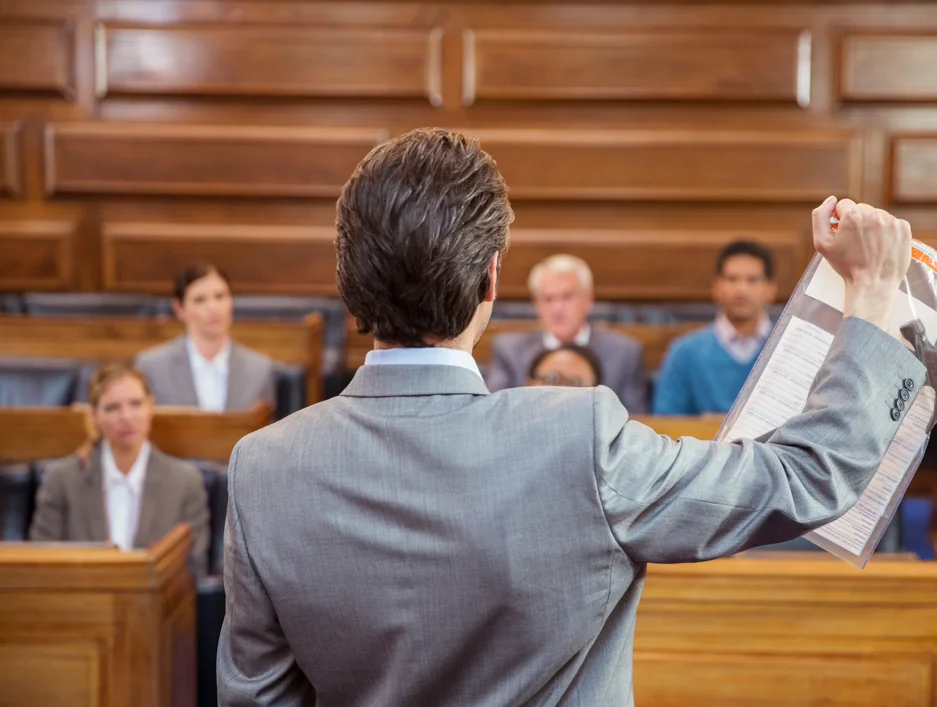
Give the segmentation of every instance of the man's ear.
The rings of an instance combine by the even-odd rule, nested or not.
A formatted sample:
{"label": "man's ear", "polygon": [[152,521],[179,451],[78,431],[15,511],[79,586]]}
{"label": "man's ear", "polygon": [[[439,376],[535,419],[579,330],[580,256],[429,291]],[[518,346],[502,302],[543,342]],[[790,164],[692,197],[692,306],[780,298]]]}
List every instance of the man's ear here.
{"label": "man's ear", "polygon": [[174,315],[179,321],[183,321],[182,310],[181,304],[178,299],[174,298],[171,301],[171,307]]}
{"label": "man's ear", "polygon": [[488,290],[484,299],[485,302],[494,302],[497,294],[498,264],[499,264],[500,252],[495,252],[488,266],[489,284]]}

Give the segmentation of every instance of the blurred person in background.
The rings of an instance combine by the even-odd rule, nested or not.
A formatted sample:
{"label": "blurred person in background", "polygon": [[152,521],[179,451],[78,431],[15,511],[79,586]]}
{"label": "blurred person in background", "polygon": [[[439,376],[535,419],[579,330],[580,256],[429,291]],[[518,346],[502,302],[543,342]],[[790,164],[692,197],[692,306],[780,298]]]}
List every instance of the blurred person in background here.
{"label": "blurred person in background", "polygon": [[43,473],[29,534],[30,540],[46,542],[110,542],[123,550],[146,548],[166,535],[178,523],[188,523],[192,531],[190,567],[195,577],[206,574],[209,539],[209,518],[206,491],[201,473],[193,466],[163,453],[150,443],[149,438],[154,411],[154,402],[145,378],[140,372],[125,364],[108,364],[96,371],[89,385],[89,462],[85,463],[80,452],[50,463]]}
{"label": "blurred person in background", "polygon": [[204,263],[186,267],[175,277],[172,306],[175,316],[185,325],[185,334],[173,340],[143,352],[137,358],[136,365],[148,379],[157,404],[196,407],[209,412],[237,411],[249,409],[259,403],[275,408],[275,389],[274,366],[271,358],[233,342],[230,333],[233,317],[233,300],[229,279],[225,273],[214,265]]}
{"label": "blurred person in background", "polygon": [[542,350],[532,362],[528,378],[528,386],[546,385],[576,387],[594,387],[602,383],[601,363],[591,349],[573,344],[568,344],[552,350]]}
{"label": "blurred person in background", "polygon": [[643,367],[643,346],[629,337],[591,326],[588,319],[594,304],[593,279],[590,267],[582,260],[571,255],[559,254],[546,259],[533,268],[528,279],[528,286],[540,320],[541,330],[500,334],[492,342],[492,360],[486,375],[487,386],[492,392],[526,385],[532,361],[542,349],[552,350],[568,343],[590,348],[601,363],[605,385],[612,389],[631,414],[646,411],[646,385]]}
{"label": "blurred person in background", "polygon": [[770,252],[760,244],[740,240],[726,246],[717,258],[716,275],[713,287],[713,298],[720,309],[714,323],[707,328],[685,335],[674,341],[665,357],[655,388],[652,413],[659,415],[682,415],[689,416],[728,413],[772,331],[772,323],[766,310],[777,295],[773,259]]}

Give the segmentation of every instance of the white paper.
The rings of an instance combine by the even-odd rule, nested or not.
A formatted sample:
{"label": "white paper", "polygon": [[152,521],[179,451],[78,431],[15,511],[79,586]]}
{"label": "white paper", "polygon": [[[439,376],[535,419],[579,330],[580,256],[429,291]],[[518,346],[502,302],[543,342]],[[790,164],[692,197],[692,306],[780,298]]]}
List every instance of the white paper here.
{"label": "white paper", "polygon": [[[842,278],[836,273],[825,259],[821,260],[806,290],[807,295],[824,303],[841,312],[844,312],[845,284]],[[917,318],[924,324],[928,340],[933,343],[937,337],[937,311],[914,297],[914,306],[917,317],[912,312],[905,292],[898,292],[892,312],[889,330],[900,340],[900,327]]]}
{"label": "white paper", "polygon": [[814,531],[818,535],[856,555],[860,554],[870,540],[876,526],[885,513],[894,496],[898,492],[905,474],[920,450],[934,408],[935,392],[933,388],[926,386],[921,389],[915,402],[908,410],[877,472],[856,505],[841,518]]}
{"label": "white paper", "polygon": [[792,317],[745,404],[726,436],[726,440],[754,439],[777,428],[791,418],[802,412],[812,384],[830,349],[834,336],[819,327],[797,317]]}

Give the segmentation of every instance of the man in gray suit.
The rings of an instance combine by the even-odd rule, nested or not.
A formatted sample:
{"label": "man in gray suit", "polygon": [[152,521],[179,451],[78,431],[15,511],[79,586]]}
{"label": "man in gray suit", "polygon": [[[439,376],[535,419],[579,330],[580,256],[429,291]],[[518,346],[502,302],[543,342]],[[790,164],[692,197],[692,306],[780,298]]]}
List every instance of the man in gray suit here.
{"label": "man in gray suit", "polygon": [[647,411],[647,386],[644,373],[642,345],[633,338],[589,325],[588,317],[594,304],[592,272],[586,262],[572,255],[558,254],[546,259],[532,268],[528,281],[528,287],[538,312],[542,330],[501,334],[493,340],[490,366],[485,375],[487,386],[492,392],[526,385],[532,362],[541,351],[555,349],[564,344],[574,344],[590,348],[601,362],[604,384],[616,392],[629,412],[635,414]]}
{"label": "man in gray suit", "polygon": [[909,225],[871,207],[840,201],[838,236],[828,233],[833,197],[815,211],[815,244],[847,282],[847,314],[802,413],[760,442],[721,443],[667,439],[635,421],[609,388],[528,387],[489,394],[470,355],[490,316],[512,214],[497,166],[473,140],[438,129],[413,131],[378,147],[361,163],[342,192],[337,209],[337,288],[361,330],[374,336],[375,348],[344,393],[246,437],[237,446],[231,461],[224,564],[227,613],[218,651],[219,704],[260,706],[630,705],[634,622],[648,562],[698,562],[798,536],[845,513],[868,483],[897,429],[891,403],[900,389],[921,390],[926,370],[905,347],[883,330],[911,254]]}

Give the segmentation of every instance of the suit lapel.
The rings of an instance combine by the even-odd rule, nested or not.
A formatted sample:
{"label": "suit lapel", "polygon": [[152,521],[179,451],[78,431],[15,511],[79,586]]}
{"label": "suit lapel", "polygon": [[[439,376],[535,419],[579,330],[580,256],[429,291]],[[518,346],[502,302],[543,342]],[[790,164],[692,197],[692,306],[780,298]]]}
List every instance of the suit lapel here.
{"label": "suit lapel", "polygon": [[171,369],[173,378],[178,384],[180,396],[180,405],[198,407],[199,403],[196,391],[190,363],[185,343],[185,336],[176,339],[176,344],[172,353]]}
{"label": "suit lapel", "polygon": [[134,538],[134,547],[147,547],[158,538],[153,537],[157,531],[156,524],[160,508],[163,504],[162,493],[165,475],[164,464],[156,449],[151,447],[150,455],[147,465],[136,532]]}
{"label": "suit lapel", "polygon": [[241,399],[245,390],[240,382],[247,380],[249,373],[246,369],[245,361],[241,354],[240,347],[232,342],[229,356],[225,407],[225,411],[240,410],[249,407],[249,403],[244,404]]}
{"label": "suit lapel", "polygon": [[84,516],[84,524],[89,542],[104,542],[109,540],[107,510],[105,504],[105,491],[103,481],[103,470],[100,447],[93,452],[81,491],[83,496],[80,507]]}

